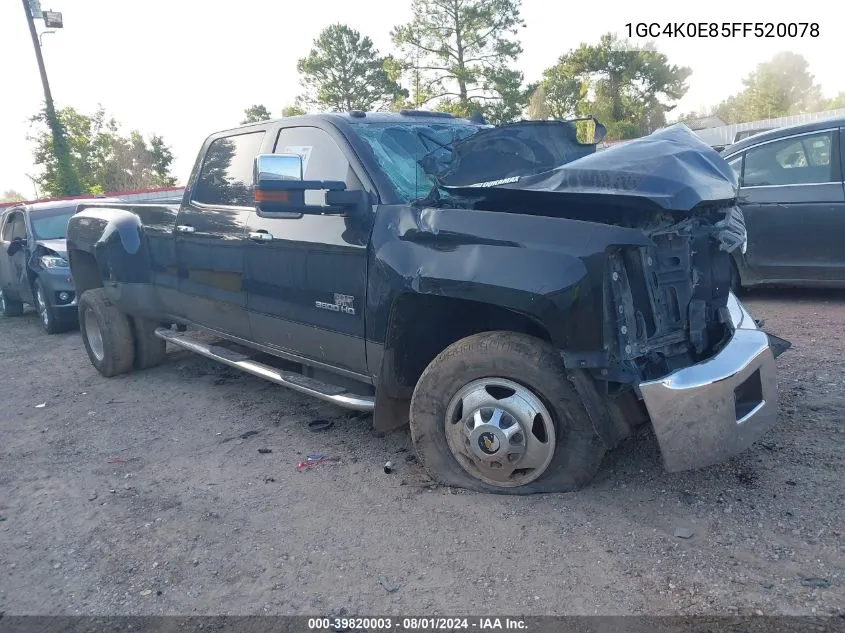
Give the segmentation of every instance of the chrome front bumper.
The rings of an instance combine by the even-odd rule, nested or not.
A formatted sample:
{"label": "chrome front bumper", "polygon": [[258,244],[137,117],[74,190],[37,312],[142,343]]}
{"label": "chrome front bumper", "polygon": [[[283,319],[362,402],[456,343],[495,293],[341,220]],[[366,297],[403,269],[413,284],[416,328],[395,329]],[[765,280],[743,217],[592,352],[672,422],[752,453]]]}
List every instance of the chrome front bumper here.
{"label": "chrome front bumper", "polygon": [[775,424],[777,413],[777,395],[775,358],[766,333],[760,330],[739,301],[731,294],[727,303],[735,330],[731,339],[720,352],[708,360],[672,373],[662,378],[641,383],[640,389],[659,443],[666,469],[673,472],[702,467],[717,463],[746,449]]}

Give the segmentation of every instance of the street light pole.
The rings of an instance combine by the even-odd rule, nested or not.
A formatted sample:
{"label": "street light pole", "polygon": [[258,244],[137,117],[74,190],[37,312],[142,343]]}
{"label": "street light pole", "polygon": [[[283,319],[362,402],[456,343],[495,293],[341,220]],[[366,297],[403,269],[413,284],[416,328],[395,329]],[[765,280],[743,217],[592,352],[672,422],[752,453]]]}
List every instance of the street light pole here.
{"label": "street light pole", "polygon": [[38,38],[40,48],[41,47],[43,47],[43,36],[49,34],[53,34],[57,31],[52,30],[48,30],[41,33]]}
{"label": "street light pole", "polygon": [[71,196],[82,194],[80,182],[71,162],[69,148],[65,136],[63,127],[57,117],[44,63],[38,36],[30,6],[29,0],[22,0],[41,78],[45,99],[47,121],[52,133],[54,150],[58,164],[58,183],[62,195]]}

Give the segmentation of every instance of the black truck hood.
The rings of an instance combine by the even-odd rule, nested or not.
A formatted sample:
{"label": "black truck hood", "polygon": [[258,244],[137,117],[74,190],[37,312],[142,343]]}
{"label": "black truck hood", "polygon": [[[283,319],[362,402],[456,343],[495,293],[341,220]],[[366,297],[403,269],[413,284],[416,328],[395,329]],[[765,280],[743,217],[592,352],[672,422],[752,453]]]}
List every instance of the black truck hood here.
{"label": "black truck hood", "polygon": [[451,158],[438,166],[423,163],[423,167],[435,175],[440,186],[453,196],[508,199],[533,195],[570,197],[578,201],[638,207],[648,206],[668,211],[687,212],[701,205],[731,201],[736,198],[738,183],[732,168],[712,149],[683,124],[677,124],[644,137],[599,151],[593,145],[577,143],[573,126],[536,125],[567,122],[522,122],[483,131],[453,144]]}

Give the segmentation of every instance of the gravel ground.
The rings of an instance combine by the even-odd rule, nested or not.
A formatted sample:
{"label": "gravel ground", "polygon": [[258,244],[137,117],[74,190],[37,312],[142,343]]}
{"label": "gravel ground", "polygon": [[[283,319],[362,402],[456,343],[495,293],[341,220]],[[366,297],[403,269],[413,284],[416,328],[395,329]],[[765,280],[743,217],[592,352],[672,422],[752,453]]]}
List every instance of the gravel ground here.
{"label": "gravel ground", "polygon": [[[351,414],[184,352],[171,350],[164,366],[107,380],[99,376],[87,360],[78,332],[49,337],[41,332],[35,315],[0,320],[2,407],[0,414],[0,611],[8,614],[327,614],[332,612],[433,615],[463,613],[538,614],[825,614],[845,612],[845,469],[843,463],[845,384],[845,293],[778,292],[749,294],[745,304],[774,333],[793,341],[793,348],[779,359],[780,425],[746,453],[724,464],[699,471],[668,475],[662,469],[655,439],[648,428],[607,458],[593,485],[579,493],[525,497],[492,496],[432,486],[414,458],[407,429],[377,438],[366,416]],[[341,461],[297,473],[297,462],[313,452],[336,456]],[[317,418],[335,421],[331,429],[315,434],[306,425]],[[691,538],[675,537],[678,527],[690,530]],[[387,459],[396,466],[393,474],[382,472]]]}

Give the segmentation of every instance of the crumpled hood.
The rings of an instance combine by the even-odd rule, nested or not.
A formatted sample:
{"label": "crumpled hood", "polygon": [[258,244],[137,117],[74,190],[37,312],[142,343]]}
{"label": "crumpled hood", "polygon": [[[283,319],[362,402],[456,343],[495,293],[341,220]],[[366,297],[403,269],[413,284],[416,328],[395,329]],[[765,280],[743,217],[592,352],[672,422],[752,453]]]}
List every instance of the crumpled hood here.
{"label": "crumpled hood", "polygon": [[[708,146],[683,124],[677,124],[644,137],[600,151],[576,157],[572,160],[540,173],[526,171],[521,174],[516,170],[505,179],[493,153],[478,152],[475,168],[461,170],[461,165],[469,164],[472,158],[465,150],[480,134],[454,144],[454,148],[461,161],[455,168],[441,173],[437,180],[452,195],[489,198],[504,197],[512,198],[518,191],[572,196],[577,200],[595,200],[600,202],[624,205],[628,202],[651,204],[668,211],[687,212],[702,204],[727,202],[736,199],[738,184],[736,176],[732,169],[717,152]],[[485,170],[497,178],[484,178]]]}
{"label": "crumpled hood", "polygon": [[67,244],[65,239],[51,239],[47,240],[37,240],[36,245],[55,253],[66,259],[67,257]]}

